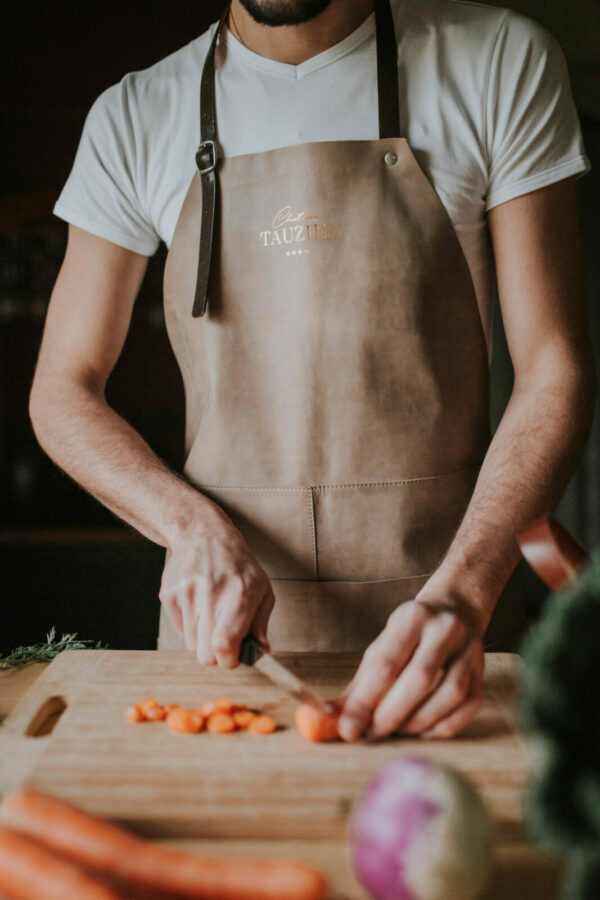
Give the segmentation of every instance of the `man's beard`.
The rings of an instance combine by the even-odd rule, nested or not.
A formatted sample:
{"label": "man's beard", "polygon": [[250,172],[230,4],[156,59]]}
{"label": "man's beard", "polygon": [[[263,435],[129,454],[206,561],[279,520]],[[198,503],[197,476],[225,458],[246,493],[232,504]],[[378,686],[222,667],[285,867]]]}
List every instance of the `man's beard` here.
{"label": "man's beard", "polygon": [[240,0],[241,4],[258,23],[269,26],[283,26],[298,25],[316,18],[320,14],[329,6],[332,0]]}

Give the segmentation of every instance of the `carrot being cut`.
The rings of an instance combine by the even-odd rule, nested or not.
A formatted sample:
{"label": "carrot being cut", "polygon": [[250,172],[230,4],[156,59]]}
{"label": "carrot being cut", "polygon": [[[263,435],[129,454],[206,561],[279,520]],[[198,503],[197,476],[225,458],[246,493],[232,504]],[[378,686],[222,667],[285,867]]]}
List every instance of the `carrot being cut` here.
{"label": "carrot being cut", "polygon": [[258,715],[253,718],[247,726],[247,730],[252,733],[263,735],[272,733],[276,731],[276,723],[269,715]]}
{"label": "carrot being cut", "polygon": [[98,881],[68,860],[56,856],[48,849],[30,838],[0,826],[0,894],[15,900],[65,900],[70,897],[79,900],[122,900],[123,895]]}
{"label": "carrot being cut", "polygon": [[302,704],[296,709],[295,716],[296,725],[301,735],[306,739],[315,742],[333,741],[339,738],[338,727],[339,713],[325,713],[307,704]]}
{"label": "carrot being cut", "polygon": [[[105,821],[32,789],[23,788],[5,797],[0,807],[0,820],[9,826],[41,842],[79,864],[138,886],[161,891],[173,897],[191,900],[325,900],[326,882],[318,870],[301,863],[230,857],[201,857],[174,850],[142,840]],[[91,896],[81,892],[67,890],[59,897],[86,900]],[[28,896],[41,900],[58,900],[58,895],[42,895],[34,891]]]}

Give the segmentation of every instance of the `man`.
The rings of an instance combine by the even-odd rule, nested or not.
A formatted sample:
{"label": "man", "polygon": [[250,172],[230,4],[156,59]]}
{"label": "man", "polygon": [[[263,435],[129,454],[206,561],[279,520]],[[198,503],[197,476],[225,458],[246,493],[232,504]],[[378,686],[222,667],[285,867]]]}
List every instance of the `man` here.
{"label": "man", "polygon": [[[545,32],[512,12],[447,0],[233,0],[221,24],[147,71],[129,75],[99,98],[87,119],[76,163],[55,211],[70,223],[68,249],[52,297],[31,399],[33,425],[44,449],[91,493],[168,553],[161,590],[161,646],[178,646],[174,631],[204,665],[236,666],[241,638],[250,631],[272,649],[365,649],[362,664],[342,697],[341,735],[347,740],[401,731],[448,738],[461,730],[481,706],[484,642],[498,649],[513,646],[521,621],[502,592],[519,557],[514,534],[523,525],[555,506],[584,443],[591,419],[593,366],[587,339],[573,180],[588,169],[561,52]],[[139,435],[104,402],[104,386],[121,350],[146,263],[161,238],[170,246],[164,285],[167,326],[184,378],[187,401],[185,481],[167,469]],[[486,401],[493,265],[516,379],[510,403],[488,449]]]}

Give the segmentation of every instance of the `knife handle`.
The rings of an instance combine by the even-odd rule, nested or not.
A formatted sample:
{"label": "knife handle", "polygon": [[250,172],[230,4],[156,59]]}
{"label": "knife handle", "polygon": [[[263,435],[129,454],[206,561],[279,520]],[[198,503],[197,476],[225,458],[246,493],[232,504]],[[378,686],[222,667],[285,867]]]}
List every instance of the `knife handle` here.
{"label": "knife handle", "polygon": [[252,634],[248,634],[242,641],[240,646],[239,661],[246,666],[253,666],[262,655],[263,651],[258,641]]}

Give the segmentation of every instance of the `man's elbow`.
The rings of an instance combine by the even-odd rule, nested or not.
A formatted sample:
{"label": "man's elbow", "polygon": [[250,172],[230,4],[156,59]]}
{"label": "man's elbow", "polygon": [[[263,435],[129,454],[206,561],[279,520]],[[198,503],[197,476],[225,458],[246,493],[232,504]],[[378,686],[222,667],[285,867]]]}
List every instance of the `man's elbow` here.
{"label": "man's elbow", "polygon": [[53,416],[54,403],[57,398],[55,397],[53,402],[52,392],[48,390],[45,380],[36,373],[30,392],[28,410],[33,431],[39,444],[46,452],[50,453],[51,435],[51,423]]}
{"label": "man's elbow", "polygon": [[72,426],[73,418],[77,416],[78,399],[82,387],[75,378],[42,372],[38,369],[35,374],[29,397],[29,416],[36,439],[44,451],[55,459],[57,448],[64,436]]}

